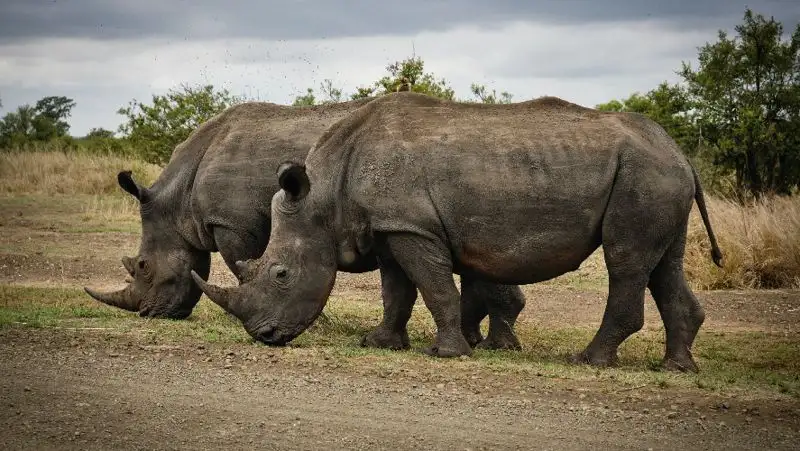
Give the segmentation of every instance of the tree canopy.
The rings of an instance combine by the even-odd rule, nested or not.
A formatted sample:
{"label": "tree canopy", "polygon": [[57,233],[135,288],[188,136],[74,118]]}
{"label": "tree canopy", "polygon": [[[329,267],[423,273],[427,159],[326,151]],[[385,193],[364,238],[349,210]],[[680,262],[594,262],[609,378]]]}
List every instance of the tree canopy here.
{"label": "tree canopy", "polygon": [[148,104],[133,99],[126,107],[119,108],[118,113],[127,119],[119,128],[119,132],[138,148],[142,157],[148,162],[162,164],[168,162],[175,147],[187,138],[199,125],[225,109],[244,100],[230,94],[227,90],[215,91],[212,85],[194,87],[183,84],[179,89],[173,89],[163,95],[152,95],[152,103]]}
{"label": "tree canopy", "polygon": [[48,96],[41,99],[33,106],[27,104],[19,106],[16,110],[5,114],[0,121],[0,147],[9,147],[18,146],[33,141],[45,141],[68,136],[69,126],[67,120],[76,104],[74,100],[63,96]]}

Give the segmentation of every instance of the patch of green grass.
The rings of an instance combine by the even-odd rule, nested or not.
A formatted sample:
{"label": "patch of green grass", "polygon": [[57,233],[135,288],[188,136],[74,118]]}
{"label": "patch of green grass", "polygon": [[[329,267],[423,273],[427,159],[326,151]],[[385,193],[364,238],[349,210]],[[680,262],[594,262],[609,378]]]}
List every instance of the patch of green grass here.
{"label": "patch of green grass", "polygon": [[[345,361],[366,362],[383,371],[399,370],[410,362],[441,369],[476,366],[498,371],[518,374],[522,377],[545,377],[583,381],[610,381],[623,387],[645,384],[666,388],[673,387],[699,388],[706,390],[764,390],[800,398],[800,335],[772,334],[760,332],[718,332],[701,330],[694,346],[695,357],[701,370],[700,374],[684,374],[661,371],[659,366],[664,350],[664,329],[643,330],[631,337],[620,347],[618,367],[605,369],[569,364],[566,357],[583,349],[595,333],[595,329],[578,327],[544,328],[523,322],[517,325],[517,332],[524,347],[524,351],[494,351],[476,350],[471,360],[430,359],[418,351],[432,342],[435,334],[434,323],[424,305],[416,304],[408,327],[413,350],[399,351],[378,350],[360,347],[361,338],[380,323],[382,308],[379,304],[361,299],[332,296],[325,309],[326,318],[320,318],[309,329],[294,340],[284,352],[295,350],[323,351]],[[189,342],[254,343],[237,320],[203,297],[189,320],[141,319],[137,315],[103,305],[89,298],[82,290],[63,288],[40,288],[0,285],[0,327],[90,327],[107,328],[112,332],[145,335],[152,342]]]}

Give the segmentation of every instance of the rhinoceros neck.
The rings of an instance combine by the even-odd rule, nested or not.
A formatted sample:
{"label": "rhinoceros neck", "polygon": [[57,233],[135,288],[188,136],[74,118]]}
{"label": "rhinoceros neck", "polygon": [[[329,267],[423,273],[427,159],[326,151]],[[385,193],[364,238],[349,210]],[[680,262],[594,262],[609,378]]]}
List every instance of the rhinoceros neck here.
{"label": "rhinoceros neck", "polygon": [[192,206],[193,189],[196,182],[197,171],[204,158],[213,134],[209,133],[202,133],[206,130],[199,129],[189,138],[177,146],[170,161],[150,189],[156,193],[159,215],[167,228],[173,229],[182,239],[192,247],[199,250],[211,250],[213,243],[210,236],[202,229],[202,221],[195,217],[196,213]]}

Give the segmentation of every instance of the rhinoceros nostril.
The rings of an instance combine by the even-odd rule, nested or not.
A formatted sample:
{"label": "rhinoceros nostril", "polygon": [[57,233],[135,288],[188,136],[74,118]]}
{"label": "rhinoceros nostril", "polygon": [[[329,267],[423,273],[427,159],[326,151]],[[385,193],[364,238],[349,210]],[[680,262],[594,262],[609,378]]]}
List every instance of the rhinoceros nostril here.
{"label": "rhinoceros nostril", "polygon": [[257,340],[266,343],[270,343],[274,337],[275,331],[275,326],[267,326],[258,331],[257,336]]}

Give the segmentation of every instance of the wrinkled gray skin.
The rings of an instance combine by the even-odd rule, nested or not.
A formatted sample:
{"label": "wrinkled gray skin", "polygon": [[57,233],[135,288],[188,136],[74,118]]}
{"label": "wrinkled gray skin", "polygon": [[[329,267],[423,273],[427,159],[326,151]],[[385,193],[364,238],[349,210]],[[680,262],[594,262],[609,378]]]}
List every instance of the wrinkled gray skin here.
{"label": "wrinkled gray skin", "polygon": [[[303,161],[310,148],[327,127],[369,100],[362,100],[327,106],[291,107],[259,102],[246,103],[230,108],[203,124],[176,148],[169,163],[151,187],[144,187],[135,182],[128,171],[118,174],[120,187],[140,200],[142,239],[137,257],[123,257],[122,262],[133,280],[122,291],[103,293],[87,288],[87,292],[97,300],[146,316],[179,319],[188,317],[202,294],[190,275],[192,270],[204,277],[209,276],[210,252],[220,252],[227,265],[239,280],[243,280],[243,265],[235,262],[260,257],[267,245],[271,223],[268,201],[279,188],[276,179],[263,175],[273,173],[281,161]],[[499,286],[487,283],[472,283],[464,290],[465,334],[470,337],[470,344],[491,348],[518,348],[519,344],[511,328],[524,305],[524,298],[518,287]],[[377,261],[372,257],[349,267],[354,273],[377,269]],[[487,312],[491,313],[489,336],[483,341],[478,327]],[[405,337],[398,347],[408,344]]]}
{"label": "wrinkled gray skin", "polygon": [[[650,288],[666,328],[665,368],[697,371],[691,352],[692,345],[705,314],[684,278],[683,259],[689,213],[696,200],[712,244],[714,262],[719,265],[722,257],[711,230],[697,174],[661,126],[639,114],[603,113],[550,97],[509,105],[458,104],[412,93],[397,93],[378,98],[330,128],[309,153],[304,164],[287,162],[277,171],[281,189],[272,199],[273,229],[265,254],[253,266],[252,280],[237,287],[221,289],[194,277],[211,299],[232,312],[246,312],[250,327],[266,342],[287,342],[307,328],[323,308],[334,283],[337,266],[346,265],[361,255],[378,254],[383,286],[410,291],[418,287],[438,329],[434,343],[426,352],[442,357],[467,355],[472,352],[460,329],[459,294],[450,274],[508,284],[527,284],[547,280],[575,269],[602,244],[609,275],[609,291],[605,314],[593,341],[571,361],[603,366],[616,362],[618,345],[643,326],[645,288]],[[410,295],[385,306],[384,320],[373,334],[375,344],[382,345],[403,331],[413,304]]]}

